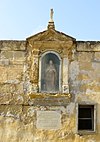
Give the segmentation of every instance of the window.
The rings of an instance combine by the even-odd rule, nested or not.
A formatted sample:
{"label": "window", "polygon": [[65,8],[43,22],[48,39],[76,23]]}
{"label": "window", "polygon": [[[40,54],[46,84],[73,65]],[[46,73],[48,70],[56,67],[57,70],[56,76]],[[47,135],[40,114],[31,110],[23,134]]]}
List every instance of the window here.
{"label": "window", "polygon": [[94,109],[95,105],[78,105],[78,131],[84,131],[82,130],[91,131],[95,131],[95,121],[94,123],[95,117],[95,113]]}

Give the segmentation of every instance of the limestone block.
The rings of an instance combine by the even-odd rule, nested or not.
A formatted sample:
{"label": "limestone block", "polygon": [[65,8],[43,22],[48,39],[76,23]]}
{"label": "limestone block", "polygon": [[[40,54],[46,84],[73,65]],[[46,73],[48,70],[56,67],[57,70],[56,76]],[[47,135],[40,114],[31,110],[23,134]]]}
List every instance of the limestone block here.
{"label": "limestone block", "polygon": [[92,66],[96,74],[98,71],[99,76],[100,74],[100,63],[98,62],[92,62]]}
{"label": "limestone block", "polygon": [[94,57],[95,62],[96,61],[100,61],[100,52],[95,52]]}
{"label": "limestone block", "polygon": [[8,93],[13,93],[15,90],[15,85],[13,84],[1,84],[0,87],[0,92],[1,94]]}
{"label": "limestone block", "polygon": [[13,51],[1,51],[0,57],[1,56],[0,58],[3,59],[11,59],[9,60],[13,59]]}
{"label": "limestone block", "polygon": [[25,62],[24,59],[22,60],[11,60],[10,63],[12,65],[24,65]]}
{"label": "limestone block", "polygon": [[71,80],[75,80],[79,73],[79,63],[80,62],[75,61],[71,62],[71,63],[69,67],[69,77]]}
{"label": "limestone block", "polygon": [[36,113],[36,109],[35,111],[36,108],[33,106],[23,106],[23,115],[21,116],[23,120],[23,121],[25,124],[32,123],[33,123],[34,127],[36,127],[35,125],[36,121],[35,123],[36,119],[36,115],[35,117]]}
{"label": "limestone block", "polygon": [[19,83],[21,84],[16,84],[16,93],[21,94],[23,94],[24,90],[23,86],[23,82]]}
{"label": "limestone block", "polygon": [[19,60],[24,61],[25,59],[25,52],[21,51],[14,51],[14,60]]}
{"label": "limestone block", "polygon": [[7,78],[7,68],[2,66],[0,66],[0,83],[2,83],[6,82]]}
{"label": "limestone block", "polygon": [[85,93],[86,92],[86,88],[89,87],[85,84],[82,84],[82,86],[81,84],[79,88],[80,92],[84,92]]}
{"label": "limestone block", "polygon": [[12,83],[16,82],[17,81],[21,81],[22,77],[21,79],[23,72],[23,65],[11,65],[13,66],[9,66],[9,68],[7,70],[7,82]]}
{"label": "limestone block", "polygon": [[0,92],[0,104],[23,104],[24,102],[24,98],[23,94],[18,94],[15,90],[14,93],[11,93],[10,90],[8,90],[9,94],[8,92],[7,94],[7,89],[5,89],[6,92]]}
{"label": "limestone block", "polygon": [[96,92],[100,92],[100,84],[97,85],[95,84],[93,85],[87,85],[89,89],[90,89]]}
{"label": "limestone block", "polygon": [[[96,82],[95,81],[100,83],[100,70],[97,70],[96,67],[93,71],[89,71],[88,74],[89,77],[91,78],[92,82]],[[97,66],[97,68],[98,68],[98,67]]]}
{"label": "limestone block", "polygon": [[37,108],[33,106],[23,106],[23,113],[30,117],[35,117],[36,113],[36,110]]}
{"label": "limestone block", "polygon": [[0,104],[10,104],[11,100],[12,102],[13,96],[11,93],[0,93]]}
{"label": "limestone block", "polygon": [[[97,92],[96,90],[94,90],[93,88],[92,89],[88,88],[86,89],[86,94],[87,96],[90,96],[90,99],[94,100],[94,102],[98,102],[99,103],[99,100],[100,100],[100,89],[99,89],[100,87],[98,88]],[[98,91],[99,90],[99,91]]]}
{"label": "limestone block", "polygon": [[98,41],[78,41],[77,44],[77,51],[85,51],[83,52],[88,51],[94,51],[99,52],[100,50],[100,42]]}
{"label": "limestone block", "polygon": [[10,104],[20,105],[24,104],[24,95],[23,94],[19,94],[15,92],[14,92],[10,101]]}
{"label": "limestone block", "polygon": [[35,142],[33,141],[34,139],[34,135],[33,131],[34,131],[32,124],[26,125],[22,124],[24,123],[19,120],[21,119],[17,119],[12,117],[4,117],[0,116],[1,127],[0,130],[0,140],[3,142],[10,142],[8,141],[13,142]]}
{"label": "limestone block", "polygon": [[0,58],[0,64],[3,65],[16,64],[24,64],[25,58],[26,60],[25,53],[26,55],[25,51],[1,51]]}
{"label": "limestone block", "polygon": [[0,74],[1,72],[0,79],[0,83],[16,83],[17,81],[17,83],[22,79],[23,71],[23,65],[11,65],[13,66],[9,65],[11,66],[0,66]]}
{"label": "limestone block", "polygon": [[78,52],[78,61],[81,62],[91,62],[91,61],[93,57],[93,53],[91,52]]}
{"label": "limestone block", "polygon": [[10,60],[8,59],[0,59],[0,65],[2,66],[6,66],[10,65]]}
{"label": "limestone block", "polygon": [[93,70],[92,63],[90,62],[79,62],[79,69],[82,70],[89,71]]}
{"label": "limestone block", "polygon": [[17,105],[0,105],[0,114],[3,116],[16,117],[14,118],[18,117],[18,119],[21,114],[22,112],[22,106],[20,105],[15,106]]}
{"label": "limestone block", "polygon": [[23,104],[24,102],[24,97],[23,84],[1,84],[0,87],[0,104]]}
{"label": "limestone block", "polygon": [[2,51],[4,50],[5,52],[5,50],[9,51],[13,50],[11,51],[18,50],[26,50],[26,41],[22,41],[8,40],[3,40],[1,41],[0,42],[1,47],[0,45],[0,47]]}
{"label": "limestone block", "polygon": [[90,78],[88,74],[85,74],[81,73],[77,76],[77,80],[89,80]]}
{"label": "limestone block", "polygon": [[76,120],[75,115],[70,115],[69,117],[65,115],[63,116],[62,117],[62,129],[63,131],[67,128],[66,132],[70,133],[74,133],[75,131],[75,124]]}

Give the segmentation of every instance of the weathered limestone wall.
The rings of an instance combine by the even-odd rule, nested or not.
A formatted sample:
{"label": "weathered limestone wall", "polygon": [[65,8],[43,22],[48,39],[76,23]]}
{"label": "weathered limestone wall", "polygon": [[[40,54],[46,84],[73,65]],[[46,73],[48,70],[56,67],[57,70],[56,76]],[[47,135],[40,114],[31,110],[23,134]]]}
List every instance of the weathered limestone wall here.
{"label": "weathered limestone wall", "polygon": [[[91,139],[91,141],[95,142],[99,142],[100,140],[100,103],[100,42],[77,42],[77,47],[75,52],[74,53],[74,60],[71,62],[70,67],[70,72],[69,70],[70,75],[69,79],[70,85],[70,89],[71,93],[75,95],[75,99],[73,103],[74,105],[74,102],[81,104],[96,104],[96,112],[97,116],[95,121],[96,127],[96,133],[88,135],[88,136],[84,135],[84,133],[82,137],[86,140],[83,141],[87,142]],[[89,136],[92,138],[89,139]]]}
{"label": "weathered limestone wall", "polygon": [[[93,95],[97,96],[95,97],[99,96],[100,90],[100,42],[77,42],[77,48],[75,53],[74,54],[74,60],[71,62],[70,67],[70,85],[71,88],[70,89],[73,94],[76,94],[76,101],[80,95],[81,98],[84,99],[84,97],[90,94],[91,95],[90,98]],[[93,101],[96,101],[94,98]],[[79,93],[79,96],[78,95]]]}
{"label": "weathered limestone wall", "polygon": [[25,47],[26,42],[24,41],[0,41],[0,104],[18,104],[23,103],[23,97],[19,95],[23,94],[24,90],[23,89],[25,79],[24,78],[24,72],[26,57],[25,59],[26,53],[26,45]]}
{"label": "weathered limestone wall", "polygon": [[[72,99],[70,103],[66,106],[32,106],[31,101],[28,95],[30,89],[31,83],[28,77],[27,70],[28,69],[27,56],[26,41],[0,41],[0,142],[58,142],[100,142],[100,84],[100,42],[77,42],[77,46],[73,52],[72,59],[69,66],[69,90],[72,95]],[[77,132],[77,112],[76,105],[78,103],[96,103],[97,107],[97,122],[96,133],[90,134],[84,134],[80,136]],[[61,114],[61,128],[57,130],[42,130],[36,128],[37,114],[37,110],[59,111]]]}

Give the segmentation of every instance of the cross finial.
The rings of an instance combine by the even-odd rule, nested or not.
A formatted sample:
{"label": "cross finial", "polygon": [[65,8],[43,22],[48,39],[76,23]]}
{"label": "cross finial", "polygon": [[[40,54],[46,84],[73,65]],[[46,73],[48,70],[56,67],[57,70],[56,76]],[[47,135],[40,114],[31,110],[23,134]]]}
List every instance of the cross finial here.
{"label": "cross finial", "polygon": [[53,13],[54,13],[53,9],[51,9],[50,14],[50,22],[53,22]]}

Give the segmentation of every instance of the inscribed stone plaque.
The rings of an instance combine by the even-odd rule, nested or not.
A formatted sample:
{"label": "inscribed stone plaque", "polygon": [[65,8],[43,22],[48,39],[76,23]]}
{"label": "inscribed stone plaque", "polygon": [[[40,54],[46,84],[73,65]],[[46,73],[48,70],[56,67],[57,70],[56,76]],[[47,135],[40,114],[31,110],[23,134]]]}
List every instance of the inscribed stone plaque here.
{"label": "inscribed stone plaque", "polygon": [[37,124],[36,125],[38,129],[43,129],[47,130],[54,129],[59,129],[61,126],[61,113],[57,111],[37,111]]}

